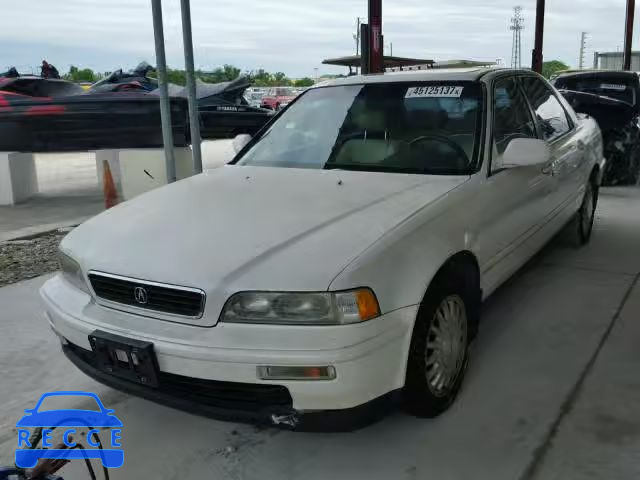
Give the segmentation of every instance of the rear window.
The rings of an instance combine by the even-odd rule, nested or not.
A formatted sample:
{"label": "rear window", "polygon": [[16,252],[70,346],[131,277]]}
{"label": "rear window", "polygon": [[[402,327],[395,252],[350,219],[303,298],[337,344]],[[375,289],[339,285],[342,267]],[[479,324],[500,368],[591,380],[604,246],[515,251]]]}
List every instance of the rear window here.
{"label": "rear window", "polygon": [[612,77],[602,76],[601,77],[583,78],[576,77],[562,78],[558,78],[555,83],[556,88],[561,89],[571,90],[605,96],[626,102],[635,106],[637,102],[634,83],[631,79],[621,78],[616,76]]}

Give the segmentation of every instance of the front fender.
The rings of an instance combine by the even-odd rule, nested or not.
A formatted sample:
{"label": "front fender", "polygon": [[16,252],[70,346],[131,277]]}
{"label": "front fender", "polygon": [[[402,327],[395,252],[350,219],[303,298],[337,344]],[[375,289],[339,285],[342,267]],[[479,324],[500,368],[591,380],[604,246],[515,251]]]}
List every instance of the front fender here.
{"label": "front fender", "polygon": [[330,286],[330,290],[344,290],[360,286],[366,286],[372,288],[378,299],[382,312],[388,312],[414,305],[420,304],[432,280],[444,264],[456,253],[473,249],[473,236],[460,229],[455,223],[446,220],[446,216],[441,214],[434,219],[423,218],[427,215],[431,216],[433,212],[425,212],[384,236],[349,265],[336,277]]}

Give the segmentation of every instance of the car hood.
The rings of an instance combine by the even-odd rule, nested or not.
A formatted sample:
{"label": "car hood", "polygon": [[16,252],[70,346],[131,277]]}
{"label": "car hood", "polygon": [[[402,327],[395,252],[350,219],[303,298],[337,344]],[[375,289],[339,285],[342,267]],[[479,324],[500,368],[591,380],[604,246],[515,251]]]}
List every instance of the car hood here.
{"label": "car hood", "polygon": [[216,314],[229,295],[241,290],[325,291],[339,272],[384,234],[414,213],[466,181],[469,177],[451,177],[281,168],[226,166],[156,190],[122,204],[90,220],[73,231],[62,241],[62,248],[79,262],[85,271],[95,270],[142,279],[204,289],[207,294],[206,313]]}

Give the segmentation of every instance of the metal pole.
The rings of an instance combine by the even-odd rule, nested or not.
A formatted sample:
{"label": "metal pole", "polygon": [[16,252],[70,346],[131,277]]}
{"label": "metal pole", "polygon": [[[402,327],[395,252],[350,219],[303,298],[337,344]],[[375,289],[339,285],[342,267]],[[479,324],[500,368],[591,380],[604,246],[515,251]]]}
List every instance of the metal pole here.
{"label": "metal pole", "polygon": [[203,169],[201,149],[201,137],[199,119],[199,113],[196,92],[196,81],[194,67],[194,61],[192,35],[191,17],[190,8],[190,0],[181,0],[182,27],[186,76],[187,95],[188,99],[190,129],[191,137],[193,167],[194,175],[202,173]]}
{"label": "metal pole", "polygon": [[167,180],[168,184],[176,181],[176,174],[171,115],[171,111],[168,90],[168,84],[165,52],[161,0],[151,0],[153,20],[154,33],[159,90],[161,115],[161,120],[165,157]]}
{"label": "metal pole", "polygon": [[381,73],[384,71],[382,27],[382,0],[369,0],[369,57],[369,73]]}
{"label": "metal pole", "polygon": [[545,13],[545,0],[537,0],[535,36],[535,45],[532,57],[532,70],[538,73],[542,73],[543,61],[543,45],[544,35]]}
{"label": "metal pole", "polygon": [[623,69],[628,71],[631,70],[632,56],[632,45],[634,25],[635,7],[635,0],[627,0],[626,20],[625,31],[624,56]]}

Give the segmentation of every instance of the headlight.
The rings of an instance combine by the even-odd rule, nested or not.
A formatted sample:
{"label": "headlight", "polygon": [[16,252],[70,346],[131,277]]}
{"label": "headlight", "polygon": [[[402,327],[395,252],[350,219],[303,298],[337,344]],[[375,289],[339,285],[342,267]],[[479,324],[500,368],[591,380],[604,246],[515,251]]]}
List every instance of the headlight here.
{"label": "headlight", "polygon": [[221,321],[229,323],[272,324],[287,325],[340,325],[358,323],[378,317],[380,313],[379,305],[375,296],[371,290],[362,288],[350,291],[333,293],[257,292],[243,292],[233,295],[226,304],[221,315]]}
{"label": "headlight", "polygon": [[76,261],[67,255],[59,251],[59,264],[64,278],[77,288],[88,294],[90,293],[80,266]]}

